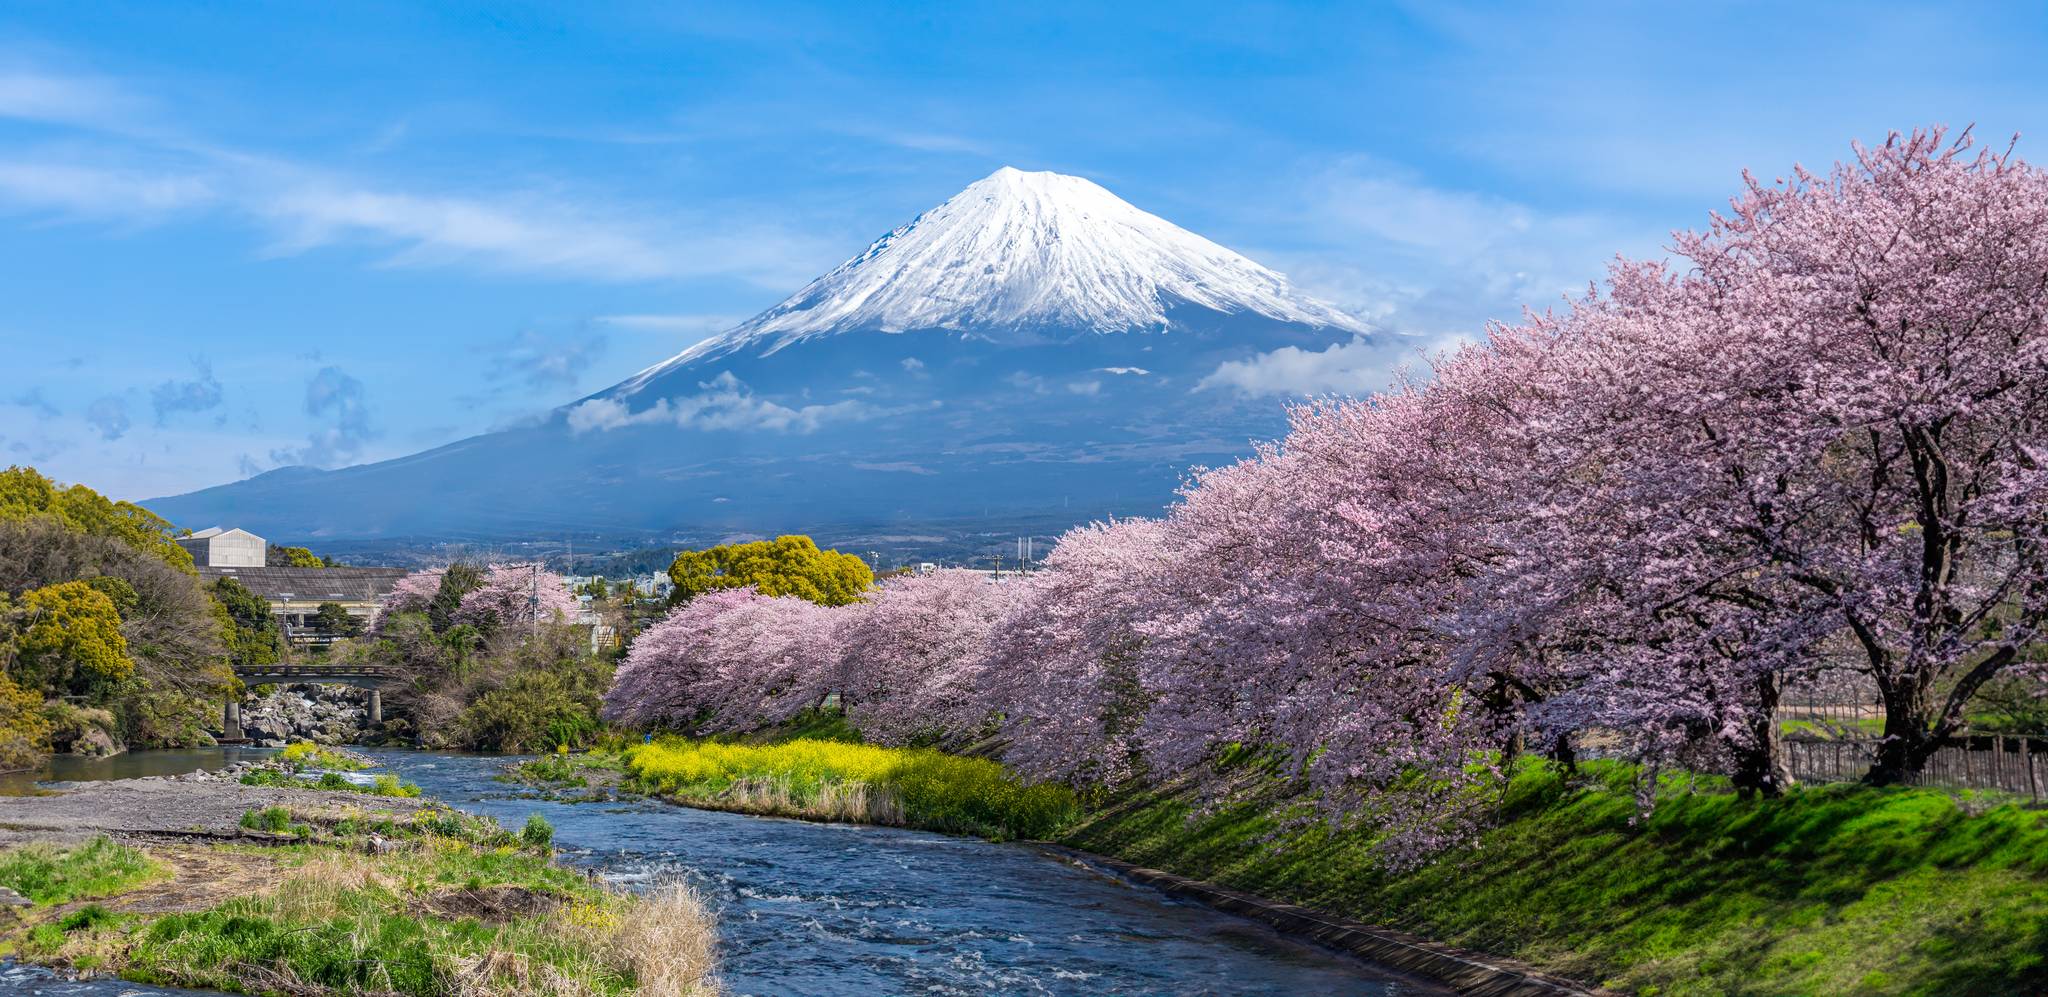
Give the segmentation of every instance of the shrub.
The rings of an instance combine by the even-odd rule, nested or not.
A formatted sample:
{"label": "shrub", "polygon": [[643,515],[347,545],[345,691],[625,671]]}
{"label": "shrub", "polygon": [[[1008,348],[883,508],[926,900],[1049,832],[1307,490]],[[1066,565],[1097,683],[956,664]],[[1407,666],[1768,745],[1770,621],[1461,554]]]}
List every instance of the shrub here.
{"label": "shrub", "polygon": [[260,811],[252,809],[245,811],[240,820],[240,826],[247,829],[268,831],[275,833],[284,833],[291,823],[289,810],[282,806],[272,806]]}
{"label": "shrub", "polygon": [[[575,658],[526,667],[516,672],[503,686],[484,694],[462,711],[457,723],[462,743],[481,750],[520,751],[554,750],[559,747],[585,748],[604,731],[599,716],[602,694],[610,678],[610,667],[599,659]],[[547,649],[534,647],[536,654]]]}
{"label": "shrub", "polygon": [[528,847],[538,851],[544,851],[552,848],[554,829],[550,822],[541,814],[535,812],[527,819],[520,833],[521,840]]}
{"label": "shrub", "polygon": [[13,771],[38,766],[48,757],[51,726],[44,714],[42,698],[34,692],[18,686],[6,674],[0,674],[0,771]]}

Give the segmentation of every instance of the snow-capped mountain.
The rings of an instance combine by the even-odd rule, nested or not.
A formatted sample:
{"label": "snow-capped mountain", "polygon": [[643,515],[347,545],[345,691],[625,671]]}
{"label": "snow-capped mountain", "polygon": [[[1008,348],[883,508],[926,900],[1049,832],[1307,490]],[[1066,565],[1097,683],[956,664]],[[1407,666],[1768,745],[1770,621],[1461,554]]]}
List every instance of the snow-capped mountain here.
{"label": "snow-capped mountain", "polygon": [[1285,347],[1317,349],[1368,334],[1364,323],[1293,288],[1283,275],[1133,206],[1084,178],[1004,168],[886,235],[781,303],[616,385],[565,405],[541,425],[489,434],[397,460],[324,472],[296,468],[149,504],[175,522],[234,522],[277,537],[435,535],[505,538],[528,534],[684,529],[807,530],[826,524],[901,522],[1038,513],[1082,519],[1156,511],[1191,465],[1225,462],[1283,428],[1279,404],[1200,387],[1219,366]]}
{"label": "snow-capped mountain", "polygon": [[1211,241],[1134,207],[1086,178],[1004,167],[902,226],[779,304],[726,332],[705,340],[626,382],[629,389],[669,369],[749,349],[768,354],[812,337],[859,329],[895,333],[944,329],[993,340],[1021,341],[1049,331],[1110,333],[1170,329],[1169,312],[1190,306],[1230,315],[1257,315],[1273,321],[1364,333],[1360,321],[1295,290],[1283,276]]}

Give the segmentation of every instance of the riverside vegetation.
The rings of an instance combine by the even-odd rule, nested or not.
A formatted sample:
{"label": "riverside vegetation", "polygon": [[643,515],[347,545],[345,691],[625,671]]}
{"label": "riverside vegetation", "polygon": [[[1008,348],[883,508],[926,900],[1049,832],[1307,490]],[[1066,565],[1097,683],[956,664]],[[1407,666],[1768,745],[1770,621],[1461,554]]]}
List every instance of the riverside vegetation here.
{"label": "riverside vegetation", "polygon": [[695,896],[680,885],[638,896],[617,892],[552,863],[550,828],[538,821],[514,835],[487,820],[430,805],[404,813],[349,807],[273,808],[245,822],[294,834],[297,844],[217,845],[205,850],[252,877],[228,894],[166,911],[162,903],[128,904],[136,889],[171,873],[179,864],[205,860],[188,849],[165,849],[166,856],[101,838],[67,851],[34,845],[0,852],[0,880],[35,902],[6,931],[7,946],[24,959],[142,982],[254,992],[439,994],[713,994],[711,920]]}
{"label": "riverside vegetation", "polygon": [[1233,787],[1226,802],[1184,783],[1072,789],[1029,782],[985,759],[857,743],[839,719],[821,711],[779,730],[707,739],[669,737],[526,762],[518,772],[528,783],[579,788],[614,777],[626,788],[694,806],[822,820],[873,823],[1003,839],[1040,839],[1512,958],[1549,972],[1651,997],[1805,994],[2019,994],[2048,988],[2048,823],[2041,811],[1995,795],[1921,788],[1838,785],[1797,788],[1777,798],[1741,797],[1716,776],[1658,776],[1656,807],[1643,810],[1641,772],[1627,763],[1521,760],[1499,798],[1474,797],[1488,829],[1426,864],[1391,869],[1371,824],[1331,824],[1271,760],[1238,752],[1215,775]]}

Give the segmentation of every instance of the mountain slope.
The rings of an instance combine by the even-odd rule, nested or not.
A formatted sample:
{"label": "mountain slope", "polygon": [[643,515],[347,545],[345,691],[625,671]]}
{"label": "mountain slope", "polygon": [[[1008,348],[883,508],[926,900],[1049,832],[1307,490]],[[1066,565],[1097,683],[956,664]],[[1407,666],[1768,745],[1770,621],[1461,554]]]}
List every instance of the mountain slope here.
{"label": "mountain slope", "polygon": [[505,539],[524,535],[678,529],[780,530],[839,523],[1044,514],[1080,519],[1157,510],[1190,464],[1227,461],[1281,428],[1280,408],[1196,386],[1221,363],[1286,346],[1316,349],[1366,333],[1360,321],[1293,289],[1283,276],[1127,203],[1087,179],[1004,168],[891,233],[769,310],[602,391],[563,406],[537,426],[479,436],[398,460],[325,472],[276,473],[148,504],[174,521],[200,525],[229,521],[280,537],[454,536]]}

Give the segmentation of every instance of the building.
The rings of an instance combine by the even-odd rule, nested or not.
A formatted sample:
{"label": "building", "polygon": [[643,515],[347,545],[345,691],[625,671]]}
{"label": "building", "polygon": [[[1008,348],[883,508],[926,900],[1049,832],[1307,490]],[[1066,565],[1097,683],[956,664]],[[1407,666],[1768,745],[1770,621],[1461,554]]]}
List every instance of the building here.
{"label": "building", "polygon": [[323,603],[336,603],[358,621],[365,624],[408,571],[401,568],[350,567],[306,568],[267,565],[267,540],[241,529],[213,527],[176,540],[193,555],[199,574],[208,583],[230,576],[268,603],[283,630],[296,645],[325,645],[340,636],[320,629],[312,622]]}
{"label": "building", "polygon": [[219,567],[203,565],[197,570],[208,584],[222,577],[234,578],[258,597],[265,600],[287,636],[298,645],[326,645],[341,636],[317,628],[314,618],[323,603],[336,603],[360,624],[366,624],[381,602],[385,600],[408,571],[402,568],[362,567],[303,568],[289,567]]}
{"label": "building", "polygon": [[266,565],[267,544],[264,539],[239,528],[224,529],[217,526],[175,540],[192,555],[196,566],[203,568],[260,568]]}

